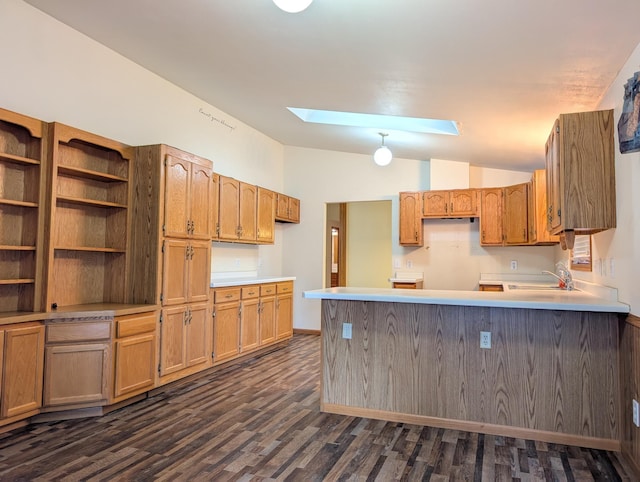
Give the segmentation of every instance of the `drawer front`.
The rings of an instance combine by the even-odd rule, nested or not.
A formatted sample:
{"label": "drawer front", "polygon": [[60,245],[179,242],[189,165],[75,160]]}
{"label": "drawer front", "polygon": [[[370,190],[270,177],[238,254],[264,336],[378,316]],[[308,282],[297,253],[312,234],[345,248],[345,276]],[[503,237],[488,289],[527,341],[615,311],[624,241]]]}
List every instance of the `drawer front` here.
{"label": "drawer front", "polygon": [[241,289],[237,287],[229,288],[216,289],[214,295],[214,303],[222,303],[227,302],[236,301],[240,300],[241,296]]}
{"label": "drawer front", "polygon": [[263,296],[275,295],[276,293],[276,285],[274,284],[265,284],[260,286],[260,295]]}
{"label": "drawer front", "polygon": [[155,331],[157,325],[158,313],[156,312],[147,312],[149,313],[144,313],[120,317],[116,319],[116,337],[121,338]]}
{"label": "drawer front", "polygon": [[293,291],[293,282],[289,281],[288,282],[284,282],[280,283],[277,284],[277,293],[279,294],[288,293],[292,293]]}
{"label": "drawer front", "polygon": [[101,321],[97,322],[64,322],[57,324],[51,324],[46,326],[46,343],[75,342],[82,341],[105,340],[111,338],[111,321]]}
{"label": "drawer front", "polygon": [[246,286],[241,288],[241,296],[243,300],[248,299],[257,298],[260,294],[260,290],[258,286]]}

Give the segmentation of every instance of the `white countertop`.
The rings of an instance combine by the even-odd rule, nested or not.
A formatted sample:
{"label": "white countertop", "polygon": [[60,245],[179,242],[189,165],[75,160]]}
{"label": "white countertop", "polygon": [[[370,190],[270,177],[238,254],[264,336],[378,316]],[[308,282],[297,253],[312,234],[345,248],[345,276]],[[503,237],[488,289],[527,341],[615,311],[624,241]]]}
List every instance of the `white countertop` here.
{"label": "white countertop", "polygon": [[297,277],[285,277],[281,276],[275,277],[257,276],[255,277],[231,277],[222,279],[212,279],[210,282],[210,287],[215,288],[237,286],[257,284],[268,283],[274,283],[288,281],[294,281]]}
{"label": "white countertop", "polygon": [[[502,292],[443,290],[423,290],[372,288],[357,288],[340,287],[307,291],[303,292],[303,298],[387,302],[452,305],[556,310],[629,313],[630,307],[626,304],[595,296],[584,291],[575,291],[540,289],[511,289],[507,288]],[[540,286],[549,286],[547,283]]]}

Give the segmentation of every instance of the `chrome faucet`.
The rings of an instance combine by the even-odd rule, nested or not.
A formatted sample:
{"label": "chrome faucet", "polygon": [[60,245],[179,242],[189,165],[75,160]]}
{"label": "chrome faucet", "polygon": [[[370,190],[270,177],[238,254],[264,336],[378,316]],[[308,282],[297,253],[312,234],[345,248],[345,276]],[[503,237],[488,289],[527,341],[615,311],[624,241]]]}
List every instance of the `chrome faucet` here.
{"label": "chrome faucet", "polygon": [[541,271],[544,273],[550,274],[556,278],[560,281],[559,285],[561,289],[569,290],[569,291],[574,289],[574,285],[571,273],[564,263],[559,262],[555,264],[556,268],[557,274],[546,270]]}

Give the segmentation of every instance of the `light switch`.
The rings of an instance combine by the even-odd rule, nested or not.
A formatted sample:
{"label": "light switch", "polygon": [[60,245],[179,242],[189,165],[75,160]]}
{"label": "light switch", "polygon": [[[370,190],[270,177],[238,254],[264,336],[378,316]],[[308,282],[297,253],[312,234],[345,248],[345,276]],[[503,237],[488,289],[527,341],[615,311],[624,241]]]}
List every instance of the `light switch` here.
{"label": "light switch", "polygon": [[343,323],[343,331],[342,335],[343,339],[351,339],[352,337],[352,324],[350,323]]}

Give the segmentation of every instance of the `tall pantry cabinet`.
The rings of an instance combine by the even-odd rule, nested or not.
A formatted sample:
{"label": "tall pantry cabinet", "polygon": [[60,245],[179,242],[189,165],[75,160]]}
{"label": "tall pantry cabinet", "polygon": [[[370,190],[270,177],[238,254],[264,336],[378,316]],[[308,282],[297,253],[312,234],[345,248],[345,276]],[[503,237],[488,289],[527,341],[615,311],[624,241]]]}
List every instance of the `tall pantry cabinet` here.
{"label": "tall pantry cabinet", "polygon": [[133,259],[130,273],[134,303],[161,304],[158,377],[162,384],[209,366],[211,350],[210,341],[211,317],[209,297],[212,221],[209,210],[215,203],[212,163],[208,160],[165,145],[137,146],[136,151],[132,246]]}

